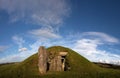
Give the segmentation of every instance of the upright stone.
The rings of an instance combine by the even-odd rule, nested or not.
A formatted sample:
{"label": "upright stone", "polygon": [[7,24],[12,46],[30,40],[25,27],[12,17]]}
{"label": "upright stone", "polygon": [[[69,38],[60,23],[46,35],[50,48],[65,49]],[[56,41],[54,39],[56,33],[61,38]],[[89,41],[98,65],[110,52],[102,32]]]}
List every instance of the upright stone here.
{"label": "upright stone", "polygon": [[42,46],[41,46],[38,51],[38,63],[39,71],[41,74],[45,74],[47,70],[47,54],[46,49]]}
{"label": "upright stone", "polygon": [[57,56],[56,67],[57,67],[56,71],[62,71],[62,65],[61,56]]}
{"label": "upright stone", "polygon": [[50,65],[50,67],[49,71],[62,71],[62,67],[61,56],[56,56],[51,60]]}

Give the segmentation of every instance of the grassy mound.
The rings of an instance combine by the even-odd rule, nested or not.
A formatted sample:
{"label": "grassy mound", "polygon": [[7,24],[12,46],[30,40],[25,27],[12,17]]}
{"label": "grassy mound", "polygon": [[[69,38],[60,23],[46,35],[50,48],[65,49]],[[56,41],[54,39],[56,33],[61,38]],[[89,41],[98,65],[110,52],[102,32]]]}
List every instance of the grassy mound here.
{"label": "grassy mound", "polygon": [[69,71],[59,72],[47,72],[47,74],[45,75],[40,75],[38,69],[38,55],[36,54],[33,55],[27,59],[20,63],[13,64],[3,65],[0,66],[0,78],[63,78],[61,77],[66,78],[119,78],[120,76],[120,70],[107,69],[98,67],[98,66],[92,63],[82,56],[72,50],[71,49],[59,46],[53,46],[55,47],[51,47],[47,49],[48,52],[52,52],[56,53],[62,51],[68,52],[68,54],[66,58],[67,63],[70,65],[71,69]]}

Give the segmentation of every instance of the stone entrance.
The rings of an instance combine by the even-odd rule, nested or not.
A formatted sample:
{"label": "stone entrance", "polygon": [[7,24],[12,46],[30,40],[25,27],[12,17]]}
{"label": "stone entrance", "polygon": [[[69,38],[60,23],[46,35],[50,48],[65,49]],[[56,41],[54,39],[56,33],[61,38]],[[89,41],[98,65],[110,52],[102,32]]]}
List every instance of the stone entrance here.
{"label": "stone entrance", "polygon": [[39,56],[38,62],[39,72],[42,74],[46,73],[46,71],[65,71],[66,63],[65,65],[66,61],[66,57],[68,53],[69,52],[58,52],[58,54],[55,54],[51,52],[52,53],[47,52],[45,48],[43,46],[39,48],[38,53],[38,58]]}
{"label": "stone entrance", "polygon": [[51,60],[48,62],[50,67],[48,68],[50,68],[49,71],[64,71],[65,69],[65,60],[67,53],[68,52],[58,52],[60,53],[53,58],[48,60]]}

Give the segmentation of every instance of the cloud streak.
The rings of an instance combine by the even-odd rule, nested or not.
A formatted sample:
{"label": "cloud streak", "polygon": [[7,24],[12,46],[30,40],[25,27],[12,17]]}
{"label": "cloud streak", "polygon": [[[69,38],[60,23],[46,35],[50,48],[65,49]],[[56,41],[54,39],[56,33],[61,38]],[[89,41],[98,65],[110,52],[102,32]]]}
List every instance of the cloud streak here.
{"label": "cloud streak", "polygon": [[12,37],[13,41],[17,44],[19,48],[22,48],[24,43],[25,43],[25,39],[24,41],[23,38],[15,35],[15,36]]}
{"label": "cloud streak", "polygon": [[66,1],[67,0],[0,0],[0,9],[2,9],[6,11],[10,16],[10,18],[11,22],[22,21],[28,23],[32,22],[33,24],[37,24],[43,26],[48,27],[48,28],[52,26],[53,27],[55,27],[63,23],[64,17],[68,16],[69,14],[70,8]]}
{"label": "cloud streak", "polygon": [[85,36],[92,36],[100,39],[106,42],[115,43],[119,43],[119,40],[116,38],[101,32],[86,32],[82,34]]}
{"label": "cloud streak", "polygon": [[18,45],[18,50],[19,52],[23,52],[27,51],[27,50],[26,46],[25,48],[23,44],[25,44],[25,40],[21,37],[16,35],[12,37],[12,38],[14,42],[14,43]]}
{"label": "cloud streak", "polygon": [[38,29],[32,30],[28,32],[29,34],[33,35],[33,37],[37,39],[42,38],[47,38],[45,39],[49,38],[53,39],[56,38],[60,38],[61,36],[57,34],[56,35],[56,31],[55,33],[54,30],[46,28],[42,29],[44,28],[40,29]]}
{"label": "cloud streak", "polygon": [[24,48],[21,48],[17,51],[22,52],[27,51],[27,48],[23,47]]}

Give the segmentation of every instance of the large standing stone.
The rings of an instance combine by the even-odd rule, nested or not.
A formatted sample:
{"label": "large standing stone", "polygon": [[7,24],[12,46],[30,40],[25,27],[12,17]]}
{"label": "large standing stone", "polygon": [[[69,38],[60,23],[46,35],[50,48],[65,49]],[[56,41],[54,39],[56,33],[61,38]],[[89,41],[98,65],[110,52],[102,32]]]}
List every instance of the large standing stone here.
{"label": "large standing stone", "polygon": [[41,46],[38,51],[38,63],[39,71],[41,74],[45,74],[47,70],[47,54],[46,49],[42,46]]}

